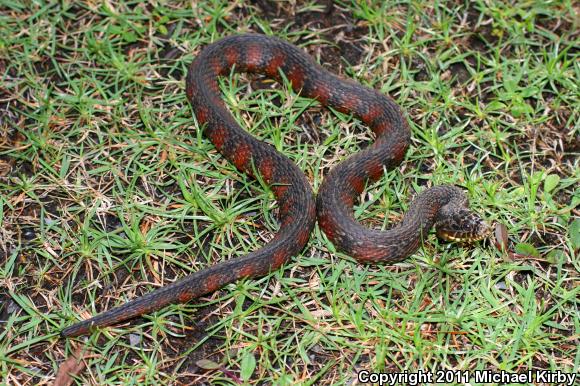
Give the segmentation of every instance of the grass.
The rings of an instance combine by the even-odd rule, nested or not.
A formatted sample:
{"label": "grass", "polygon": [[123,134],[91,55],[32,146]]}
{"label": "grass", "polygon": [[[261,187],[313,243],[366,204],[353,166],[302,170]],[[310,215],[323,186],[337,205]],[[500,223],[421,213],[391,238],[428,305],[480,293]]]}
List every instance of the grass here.
{"label": "grass", "polygon": [[[546,370],[579,371],[578,251],[579,245],[579,77],[577,8],[570,2],[521,2],[515,7],[495,0],[470,2],[338,2],[329,14],[325,5],[309,2],[225,2],[218,0],[194,3],[84,2],[2,2],[0,11],[0,379],[5,384],[53,383],[65,359],[80,355],[87,367],[73,372],[76,384],[204,383],[209,384],[351,384],[360,370],[392,372],[407,370]],[[354,210],[358,220],[382,229],[400,218],[412,195],[432,184],[456,184],[467,188],[473,210],[508,229],[503,251],[491,240],[470,246],[441,243],[432,235],[412,258],[393,266],[364,266],[339,253],[317,227],[303,253],[267,277],[241,281],[192,303],[170,306],[136,320],[74,340],[59,339],[60,329],[213,263],[245,254],[267,242],[278,228],[275,203],[269,188],[237,172],[200,133],[185,98],[183,75],[200,48],[224,35],[251,31],[273,34],[300,45],[328,68],[392,95],[408,114],[414,141],[402,166],[368,188]],[[329,169],[373,139],[364,126],[347,115],[326,110],[283,85],[276,87],[260,78],[236,75],[222,81],[223,96],[239,124],[298,163],[316,190]]]}

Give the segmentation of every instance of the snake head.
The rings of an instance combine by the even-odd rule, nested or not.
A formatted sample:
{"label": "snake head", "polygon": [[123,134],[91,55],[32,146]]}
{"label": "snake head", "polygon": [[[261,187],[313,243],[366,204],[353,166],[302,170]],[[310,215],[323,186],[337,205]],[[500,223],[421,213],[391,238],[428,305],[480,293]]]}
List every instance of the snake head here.
{"label": "snake head", "polygon": [[465,207],[461,206],[455,206],[445,205],[439,212],[435,225],[436,231],[439,238],[448,241],[471,243],[483,239],[490,233],[491,229],[489,225],[480,217]]}

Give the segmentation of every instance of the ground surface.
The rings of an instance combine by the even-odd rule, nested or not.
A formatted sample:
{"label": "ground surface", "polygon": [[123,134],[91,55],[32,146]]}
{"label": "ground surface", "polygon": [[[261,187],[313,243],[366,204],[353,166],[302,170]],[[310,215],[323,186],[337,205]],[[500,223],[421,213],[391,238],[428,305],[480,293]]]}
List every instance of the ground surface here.
{"label": "ground surface", "polygon": [[[578,10],[569,2],[523,2],[516,8],[494,0],[469,2],[281,2],[201,2],[63,2],[26,6],[18,2],[2,2],[0,13],[0,378],[6,384],[42,384],[67,381],[67,370],[78,384],[160,383],[183,384],[353,384],[360,369],[390,372],[409,370],[579,370],[578,251],[580,242],[579,197],[579,93]],[[413,130],[413,144],[403,165],[366,190],[355,215],[367,225],[383,229],[399,219],[413,193],[433,184],[450,183],[467,188],[474,210],[498,225],[496,237],[473,246],[445,245],[431,236],[412,258],[396,266],[365,267],[336,252],[317,227],[303,253],[268,277],[236,283],[196,302],[169,307],[113,329],[96,332],[87,339],[60,340],[59,329],[220,260],[242,255],[266,242],[277,229],[275,204],[268,189],[235,171],[198,132],[185,97],[183,77],[188,64],[200,49],[223,35],[250,31],[276,35],[303,47],[327,68],[392,95],[407,113]],[[316,190],[329,168],[373,139],[355,119],[325,110],[290,90],[255,77],[237,76],[223,82],[224,97],[238,121],[255,135],[282,150],[303,169]]]}

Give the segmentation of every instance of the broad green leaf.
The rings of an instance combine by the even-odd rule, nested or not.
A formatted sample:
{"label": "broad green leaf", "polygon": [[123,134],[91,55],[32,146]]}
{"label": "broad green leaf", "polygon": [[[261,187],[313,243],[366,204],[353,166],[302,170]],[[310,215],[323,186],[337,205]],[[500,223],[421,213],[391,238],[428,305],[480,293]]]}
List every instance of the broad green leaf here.
{"label": "broad green leaf", "polygon": [[537,249],[532,245],[528,243],[520,243],[515,246],[515,252],[521,255],[531,256],[535,257],[539,257],[540,255]]}
{"label": "broad green leaf", "polygon": [[571,224],[569,228],[570,239],[573,247],[575,249],[579,249],[580,247],[580,218],[576,218]]}
{"label": "broad green leaf", "polygon": [[208,370],[214,370],[219,368],[220,366],[219,364],[211,360],[207,359],[201,359],[197,361],[196,360],[196,365],[203,369]]}
{"label": "broad green leaf", "polygon": [[240,373],[242,380],[247,381],[250,379],[255,369],[256,365],[256,361],[254,355],[251,353],[246,353],[246,355],[242,358],[241,365],[241,373]]}
{"label": "broad green leaf", "polygon": [[546,259],[550,264],[555,264],[562,263],[566,260],[566,256],[564,252],[562,250],[556,249],[551,251],[547,254]]}
{"label": "broad green leaf", "polygon": [[544,192],[548,193],[555,189],[558,185],[560,181],[560,177],[558,175],[554,174],[550,174],[548,175],[547,175],[544,181]]}

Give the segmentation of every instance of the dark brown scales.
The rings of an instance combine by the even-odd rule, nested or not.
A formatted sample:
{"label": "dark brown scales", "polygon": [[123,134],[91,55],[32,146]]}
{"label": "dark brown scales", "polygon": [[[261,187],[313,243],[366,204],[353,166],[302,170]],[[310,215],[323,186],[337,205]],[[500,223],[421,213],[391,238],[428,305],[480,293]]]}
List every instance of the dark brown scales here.
{"label": "dark brown scales", "polygon": [[[233,66],[236,71],[262,73],[279,81],[281,71],[297,92],[343,112],[352,113],[368,125],[377,135],[376,141],[370,146],[336,166],[326,177],[320,189],[316,203],[319,225],[337,247],[361,261],[382,262],[395,262],[405,258],[416,250],[422,238],[435,223],[442,224],[439,234],[461,238],[463,229],[452,228],[460,222],[439,215],[463,214],[467,201],[460,189],[448,186],[430,188],[418,196],[400,225],[386,232],[366,229],[353,219],[352,206],[367,180],[375,180],[383,174],[383,168],[393,168],[402,161],[410,140],[410,130],[398,106],[387,96],[349,80],[344,80],[322,68],[300,49],[280,39],[259,35],[242,35],[225,38],[205,48],[190,66],[186,82],[187,97],[205,134],[220,152],[241,171],[252,176],[255,169],[272,188],[280,205],[280,230],[272,241],[253,253],[217,264],[113,309],[64,329],[62,336],[75,336],[88,333],[92,327],[111,325],[161,308],[169,304],[185,302],[215,290],[240,278],[264,275],[282,265],[305,246],[315,221],[315,204],[311,188],[303,173],[290,161],[271,147],[255,139],[240,128],[228,111],[220,96],[217,78],[230,72]],[[480,231],[475,216],[472,228]],[[449,224],[451,231],[444,227]]]}

